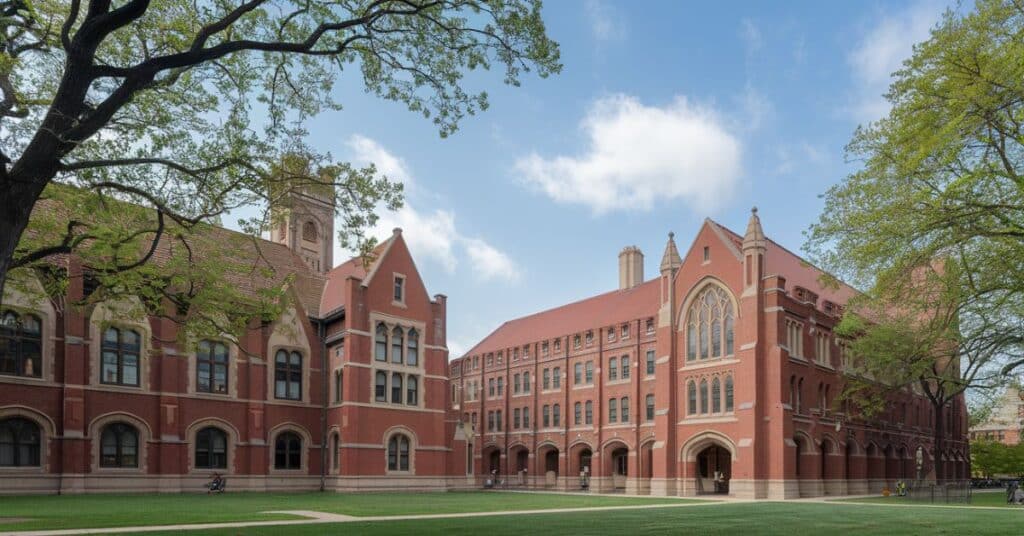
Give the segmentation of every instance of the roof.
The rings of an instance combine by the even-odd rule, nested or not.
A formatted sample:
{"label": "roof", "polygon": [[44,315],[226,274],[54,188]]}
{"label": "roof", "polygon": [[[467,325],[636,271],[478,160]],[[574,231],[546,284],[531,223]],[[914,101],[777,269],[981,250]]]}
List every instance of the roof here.
{"label": "roof", "polygon": [[334,268],[325,275],[325,284],[319,297],[319,311],[325,316],[344,307],[344,295],[343,291],[345,280],[350,277],[362,280],[366,279],[368,274],[372,273],[394,239],[394,235],[377,245],[368,256],[357,256],[349,259]]}
{"label": "roof", "polygon": [[[201,224],[194,227],[187,241],[193,258],[214,259],[219,263],[230,264],[233,268],[224,272],[225,281],[247,297],[258,297],[260,290],[280,287],[289,276],[294,276],[292,287],[307,315],[319,316],[320,299],[326,278],[311,271],[307,264],[287,246],[244,233],[208,224]],[[160,265],[171,263],[184,246],[174,238],[173,222],[161,237],[150,262]],[[43,199],[38,202],[33,211],[51,211],[63,217],[69,217],[73,209],[68,209],[62,202],[51,199]],[[115,199],[107,202],[125,203]]]}
{"label": "roof", "polygon": [[[628,290],[616,290],[558,307],[505,322],[468,351],[465,355],[472,355],[520,345],[530,341],[544,340],[597,327],[655,315],[660,305],[659,278],[654,278]],[[766,239],[765,275],[782,275],[790,286],[800,286],[818,294],[820,298],[843,304],[859,292],[848,285],[840,282],[838,287],[827,287],[821,283],[820,278],[824,272],[772,240]],[[716,228],[737,252],[742,250],[743,237],[712,220],[708,219],[707,223]],[[737,255],[738,262],[742,262],[742,255]],[[670,236],[670,246],[675,246]]]}
{"label": "roof", "polygon": [[[769,238],[766,238],[766,249],[764,271],[764,275],[778,275],[784,277],[789,288],[800,286],[817,294],[822,299],[843,305],[851,298],[860,293],[856,289],[840,281],[837,286],[825,286],[820,278],[828,273],[812,265],[807,261]],[[724,226],[710,219],[707,221],[722,231],[738,250],[742,250],[743,237]]]}
{"label": "roof", "polygon": [[505,322],[466,353],[467,355],[519,345],[525,342],[543,340],[578,332],[596,327],[654,315],[659,307],[659,279],[655,278],[629,289],[612,291],[538,313]]}

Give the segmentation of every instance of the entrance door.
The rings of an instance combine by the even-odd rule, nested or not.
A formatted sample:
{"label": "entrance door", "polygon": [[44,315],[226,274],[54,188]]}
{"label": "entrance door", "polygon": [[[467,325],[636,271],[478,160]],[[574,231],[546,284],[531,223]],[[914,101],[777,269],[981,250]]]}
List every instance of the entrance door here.
{"label": "entrance door", "polygon": [[612,468],[613,484],[616,489],[623,489],[626,487],[626,483],[628,472],[628,450],[624,448],[617,449],[612,452]]}
{"label": "entrance door", "polygon": [[708,494],[729,494],[729,481],[731,477],[731,455],[728,450],[716,445],[712,445],[700,452],[697,457],[697,486],[698,492]]}
{"label": "entrance door", "polygon": [[557,484],[558,470],[558,451],[555,449],[550,449],[545,455],[545,484],[548,486],[554,486]]}

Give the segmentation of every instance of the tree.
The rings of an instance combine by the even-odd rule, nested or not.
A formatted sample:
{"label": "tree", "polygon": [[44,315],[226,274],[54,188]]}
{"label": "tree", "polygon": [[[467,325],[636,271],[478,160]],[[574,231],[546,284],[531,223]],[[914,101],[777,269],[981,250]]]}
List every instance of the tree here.
{"label": "tree", "polygon": [[[376,206],[399,207],[402,190],[370,168],[358,169],[314,151],[304,143],[304,121],[323,110],[340,108],[330,91],[346,69],[357,69],[365,90],[433,120],[443,137],[453,133],[461,119],[488,107],[487,93],[463,89],[465,72],[502,65],[506,84],[519,85],[521,74],[533,70],[543,78],[560,70],[558,45],[547,37],[537,0],[206,0],[199,2],[182,0],[0,0],[0,267],[0,297],[13,269],[45,268],[43,261],[56,254],[84,255],[88,269],[102,275],[105,289],[131,293],[187,287],[188,278],[206,279],[209,284],[224,277],[191,265],[171,274],[147,266],[162,239],[186,243],[196,238],[193,230],[235,208],[258,203],[265,207],[299,190],[325,188],[334,192],[342,246],[369,247],[364,232],[374,223]],[[273,223],[274,215],[268,211],[239,223],[254,237]],[[32,212],[42,198],[67,209]],[[148,208],[148,215],[126,208],[120,200]]]}
{"label": "tree", "polygon": [[825,193],[825,205],[818,222],[810,228],[805,248],[815,262],[866,291],[851,307],[846,331],[864,337],[858,356],[866,370],[902,389],[912,380],[937,404],[950,401],[967,387],[998,385],[996,375],[1010,373],[1024,362],[1024,229],[1024,3],[1010,0],[979,0],[974,11],[963,15],[949,11],[897,72],[886,96],[892,107],[887,117],[857,129],[846,151],[859,168]]}

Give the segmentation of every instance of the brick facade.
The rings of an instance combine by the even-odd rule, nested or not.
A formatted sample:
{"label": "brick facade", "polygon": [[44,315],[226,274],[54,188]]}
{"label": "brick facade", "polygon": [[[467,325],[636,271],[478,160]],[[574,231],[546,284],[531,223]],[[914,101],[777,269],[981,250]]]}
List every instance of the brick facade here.
{"label": "brick facade", "polygon": [[[968,476],[965,405],[958,398],[948,418],[946,450],[933,461],[931,408],[924,397],[908,392],[892,398],[889,413],[869,421],[846,414],[837,400],[848,364],[832,331],[853,288],[822,288],[817,270],[764,236],[756,211],[742,237],[707,219],[685,256],[680,257],[671,235],[656,279],[634,278],[639,251],[631,247],[622,251],[620,289],[504,324],[451,365],[454,410],[473,425],[474,474],[492,475],[515,485],[578,490],[584,482],[597,491],[691,495],[719,492],[749,498],[780,498],[874,492],[900,479],[933,478],[935,463],[942,463],[948,479]],[[500,379],[506,390],[491,395],[490,383]],[[547,378],[557,370],[561,377],[558,389]],[[557,426],[552,419],[556,404],[561,414]],[[579,403],[584,415],[578,424],[575,409]],[[488,417],[502,413],[500,427]],[[530,426],[523,426],[523,413],[530,413]],[[582,367],[582,381],[576,382],[576,367]],[[628,418],[622,416],[623,401],[628,405]],[[530,377],[528,389],[522,386],[526,372]],[[652,351],[653,374],[647,366]]]}

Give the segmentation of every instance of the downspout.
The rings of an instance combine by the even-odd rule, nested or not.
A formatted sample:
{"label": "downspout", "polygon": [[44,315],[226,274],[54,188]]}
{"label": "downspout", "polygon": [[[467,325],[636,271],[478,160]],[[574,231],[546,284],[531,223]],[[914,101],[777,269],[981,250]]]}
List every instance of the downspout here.
{"label": "downspout", "polygon": [[328,392],[329,386],[328,379],[326,337],[326,321],[318,321],[317,326],[318,335],[320,342],[322,386],[321,417],[321,451],[320,484],[319,491],[324,493],[326,486],[327,450],[328,443],[327,434],[327,401],[330,397]]}

